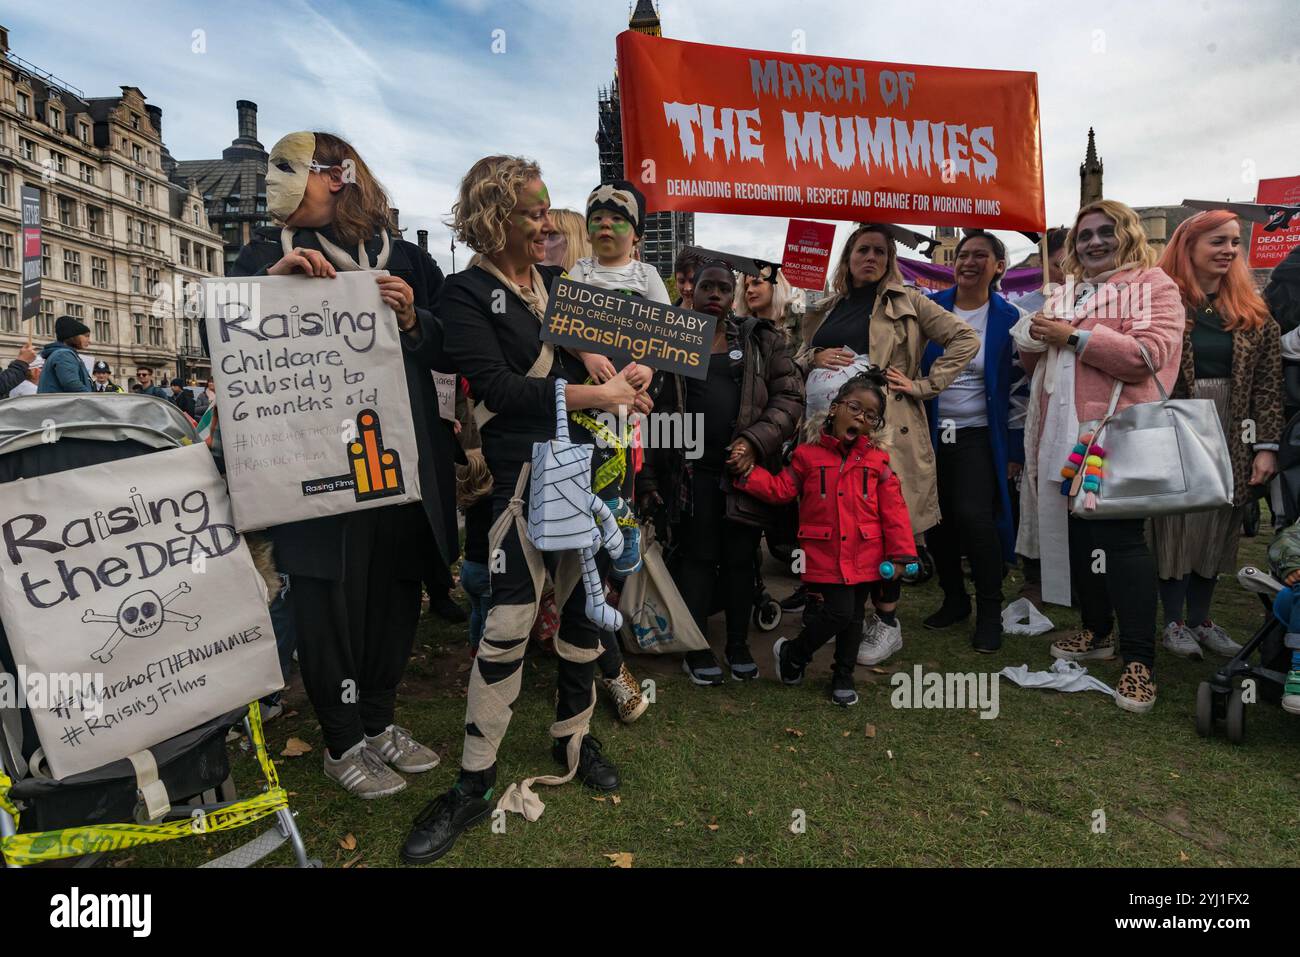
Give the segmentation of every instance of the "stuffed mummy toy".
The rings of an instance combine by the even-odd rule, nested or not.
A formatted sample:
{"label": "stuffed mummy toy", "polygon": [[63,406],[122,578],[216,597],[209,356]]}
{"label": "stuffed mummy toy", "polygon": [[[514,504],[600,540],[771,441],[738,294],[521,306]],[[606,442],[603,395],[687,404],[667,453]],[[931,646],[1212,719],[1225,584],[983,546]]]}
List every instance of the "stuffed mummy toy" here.
{"label": "stuffed mummy toy", "polygon": [[565,380],[556,380],[556,439],[534,444],[531,466],[527,536],[539,551],[579,550],[582,582],[586,593],[585,615],[602,630],[615,632],[622,626],[622,615],[606,604],[604,589],[595,561],[596,549],[602,546],[615,559],[623,551],[623,536],[608,506],[592,492],[591,477],[592,446],[569,441]]}

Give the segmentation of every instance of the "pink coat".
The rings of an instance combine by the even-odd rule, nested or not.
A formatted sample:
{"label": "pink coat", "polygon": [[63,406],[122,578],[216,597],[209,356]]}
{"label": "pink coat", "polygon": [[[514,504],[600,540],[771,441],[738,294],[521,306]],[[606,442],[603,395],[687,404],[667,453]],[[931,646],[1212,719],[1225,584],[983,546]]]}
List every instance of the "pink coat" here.
{"label": "pink coat", "polygon": [[[1074,322],[1076,330],[1091,332],[1088,342],[1075,367],[1075,410],[1079,423],[1102,418],[1106,414],[1115,378],[1126,382],[1116,409],[1159,399],[1159,392],[1138,348],[1143,344],[1167,393],[1172,393],[1179,370],[1186,314],[1177,285],[1162,269],[1156,267],[1121,271],[1107,278],[1079,310]],[[1039,360],[1050,353],[1021,352],[1019,357],[1031,377]],[[1065,286],[1054,292],[1049,302],[1054,315],[1064,316]],[[1043,392],[1040,408],[1045,413],[1048,396]]]}

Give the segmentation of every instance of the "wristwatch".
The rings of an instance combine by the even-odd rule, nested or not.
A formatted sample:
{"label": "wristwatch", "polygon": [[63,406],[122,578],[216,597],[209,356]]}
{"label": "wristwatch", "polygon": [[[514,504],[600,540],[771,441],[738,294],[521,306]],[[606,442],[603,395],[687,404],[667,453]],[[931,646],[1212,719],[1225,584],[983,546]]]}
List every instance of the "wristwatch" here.
{"label": "wristwatch", "polygon": [[1067,338],[1067,344],[1073,349],[1077,349],[1080,339],[1078,333],[1071,333]]}

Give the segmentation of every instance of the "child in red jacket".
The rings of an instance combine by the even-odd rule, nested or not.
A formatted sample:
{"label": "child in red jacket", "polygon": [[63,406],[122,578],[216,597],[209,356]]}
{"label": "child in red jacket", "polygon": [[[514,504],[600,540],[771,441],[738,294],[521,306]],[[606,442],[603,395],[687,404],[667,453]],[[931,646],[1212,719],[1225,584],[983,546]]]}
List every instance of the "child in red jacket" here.
{"label": "child in red jacket", "polygon": [[[883,424],[887,381],[878,370],[850,378],[841,388],[831,406],[818,439],[798,447],[789,466],[776,476],[757,466],[734,484],[763,501],[779,505],[799,499],[799,543],[805,562],[802,578],[810,594],[803,627],[797,639],[778,639],[773,649],[779,675],[784,684],[798,685],[815,651],[834,637],[836,644],[830,696],[833,703],[848,707],[858,702],[852,677],[864,618],[864,607],[873,582],[897,578],[906,564],[916,560],[913,534],[899,480],[889,467],[888,455],[872,443],[869,434]],[[889,576],[882,573],[882,563],[893,563]]]}

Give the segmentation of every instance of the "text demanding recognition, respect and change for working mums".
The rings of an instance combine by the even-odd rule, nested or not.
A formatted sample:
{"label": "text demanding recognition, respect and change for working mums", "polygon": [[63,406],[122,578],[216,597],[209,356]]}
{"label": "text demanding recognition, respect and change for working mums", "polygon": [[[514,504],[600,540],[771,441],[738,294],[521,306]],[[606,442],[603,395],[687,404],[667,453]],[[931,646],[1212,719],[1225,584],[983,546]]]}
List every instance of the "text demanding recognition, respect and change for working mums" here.
{"label": "text demanding recognition, respect and change for working mums", "polygon": [[643,363],[657,369],[701,379],[707,376],[709,354],[717,321],[715,317],[653,301],[638,296],[603,289],[562,277],[552,285],[541,335],[543,341]]}

